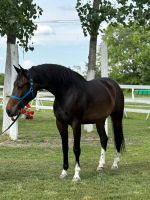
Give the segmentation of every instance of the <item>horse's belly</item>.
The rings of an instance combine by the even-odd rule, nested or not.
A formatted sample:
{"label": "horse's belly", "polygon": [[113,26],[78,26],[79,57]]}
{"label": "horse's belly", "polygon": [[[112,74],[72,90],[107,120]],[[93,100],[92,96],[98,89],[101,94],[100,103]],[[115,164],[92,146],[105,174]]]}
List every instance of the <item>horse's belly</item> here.
{"label": "horse's belly", "polygon": [[102,108],[96,108],[92,107],[94,108],[88,109],[84,112],[82,119],[82,123],[84,124],[89,123],[96,123],[98,121],[102,120],[106,118],[111,114],[113,109],[112,107],[106,108],[100,107]]}

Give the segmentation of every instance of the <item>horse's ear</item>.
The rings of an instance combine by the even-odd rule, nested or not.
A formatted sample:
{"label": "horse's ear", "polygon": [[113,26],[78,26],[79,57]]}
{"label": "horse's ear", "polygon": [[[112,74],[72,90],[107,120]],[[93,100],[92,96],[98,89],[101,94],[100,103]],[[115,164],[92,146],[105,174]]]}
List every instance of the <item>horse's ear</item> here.
{"label": "horse's ear", "polygon": [[28,70],[23,68],[23,66],[22,68],[20,64],[18,64],[20,68],[20,70],[24,76],[27,76],[27,72]]}
{"label": "horse's ear", "polygon": [[22,65],[18,64],[20,68],[20,69],[22,72],[26,70],[22,67],[20,66]]}
{"label": "horse's ear", "polygon": [[18,69],[14,64],[13,66],[15,69],[18,74],[20,71],[19,67]]}

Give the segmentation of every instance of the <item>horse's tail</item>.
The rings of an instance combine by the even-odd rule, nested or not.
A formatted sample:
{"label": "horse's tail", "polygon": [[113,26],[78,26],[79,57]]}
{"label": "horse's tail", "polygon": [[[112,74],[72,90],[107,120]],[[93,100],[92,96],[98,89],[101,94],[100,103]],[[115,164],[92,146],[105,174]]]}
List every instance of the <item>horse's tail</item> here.
{"label": "horse's tail", "polygon": [[123,131],[122,120],[118,119],[117,119],[113,116],[112,115],[112,119],[114,134],[114,140],[115,146],[118,152],[120,152],[124,150],[125,150],[125,143]]}
{"label": "horse's tail", "polygon": [[114,134],[114,140],[117,151],[119,152],[123,150],[125,150],[125,143],[123,131],[123,125],[122,123],[124,111],[124,96],[122,91],[118,84],[115,82],[114,82],[116,89],[116,93],[115,108],[112,114],[111,115],[112,122],[113,126]]}

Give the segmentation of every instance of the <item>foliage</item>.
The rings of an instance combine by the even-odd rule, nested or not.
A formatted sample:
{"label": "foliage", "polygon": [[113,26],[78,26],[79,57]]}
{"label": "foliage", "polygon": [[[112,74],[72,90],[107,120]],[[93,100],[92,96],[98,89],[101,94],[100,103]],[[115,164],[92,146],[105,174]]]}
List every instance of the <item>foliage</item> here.
{"label": "foliage", "polygon": [[121,23],[125,25],[129,25],[130,26],[134,24],[136,20],[137,25],[144,26],[142,27],[149,28],[150,10],[150,1],[144,0],[131,0],[133,1],[127,0],[117,0],[117,1],[119,5],[117,20],[118,23]]}
{"label": "foliage", "polygon": [[4,0],[6,1],[0,0],[0,35],[2,36],[7,35],[7,37],[14,38],[12,39],[16,38],[19,40],[16,42],[26,50],[24,51],[33,50],[33,46],[29,45],[29,41],[34,34],[32,33],[37,29],[37,25],[33,24],[33,20],[37,19],[42,13],[42,9],[34,3],[33,4],[33,0]]}
{"label": "foliage", "polygon": [[[89,33],[89,35],[94,35],[94,36],[98,35],[99,28],[102,22],[109,22],[116,14],[116,9],[112,7],[112,6],[111,2],[106,0],[107,1],[102,1],[96,0],[98,1],[97,6],[95,9],[93,5],[92,6],[92,1],[86,1],[88,2],[84,4],[83,5],[82,0],[77,0],[77,4],[76,7],[81,23],[81,24],[83,31],[83,32],[86,37]],[[101,29],[100,29],[101,31],[103,30]]]}
{"label": "foliage", "polygon": [[150,11],[150,2],[146,0],[131,0],[133,1],[125,0],[116,0],[115,2],[110,0],[97,0],[98,4],[97,3],[98,7],[96,8],[93,7],[92,2],[91,0],[87,0],[86,4],[85,2],[84,4],[82,0],[77,0],[76,8],[80,19],[82,28],[85,36],[90,35],[96,35],[99,33],[99,29],[102,33],[104,29],[104,26],[100,26],[104,23],[117,25],[115,24],[118,23],[125,25],[132,25],[136,20],[137,24],[139,24],[143,26],[149,27]]}
{"label": "foliage", "polygon": [[146,65],[148,66],[144,66],[144,68],[142,72],[142,83],[145,84],[150,85],[150,62]]}
{"label": "foliage", "polygon": [[4,74],[0,74],[0,85],[4,85]]}
{"label": "foliage", "polygon": [[128,27],[124,27],[121,25],[119,25],[115,27],[109,26],[105,33],[104,39],[105,39],[108,45],[109,64],[110,70],[110,76],[121,83],[132,84],[150,84],[150,58],[149,54],[150,50],[150,31],[146,30],[142,27],[135,25],[131,26],[130,28]]}

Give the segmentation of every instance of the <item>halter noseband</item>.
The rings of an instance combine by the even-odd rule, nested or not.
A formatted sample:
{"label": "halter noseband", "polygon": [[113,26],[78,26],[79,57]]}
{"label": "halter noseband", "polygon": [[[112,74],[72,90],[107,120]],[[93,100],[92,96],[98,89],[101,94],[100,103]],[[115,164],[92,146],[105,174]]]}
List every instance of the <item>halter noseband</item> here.
{"label": "halter noseband", "polygon": [[9,97],[16,100],[17,100],[22,104],[23,108],[27,105],[25,104],[24,99],[31,94],[34,99],[35,96],[33,86],[33,81],[34,80],[30,79],[30,87],[28,91],[21,97],[20,97],[13,95]]}

